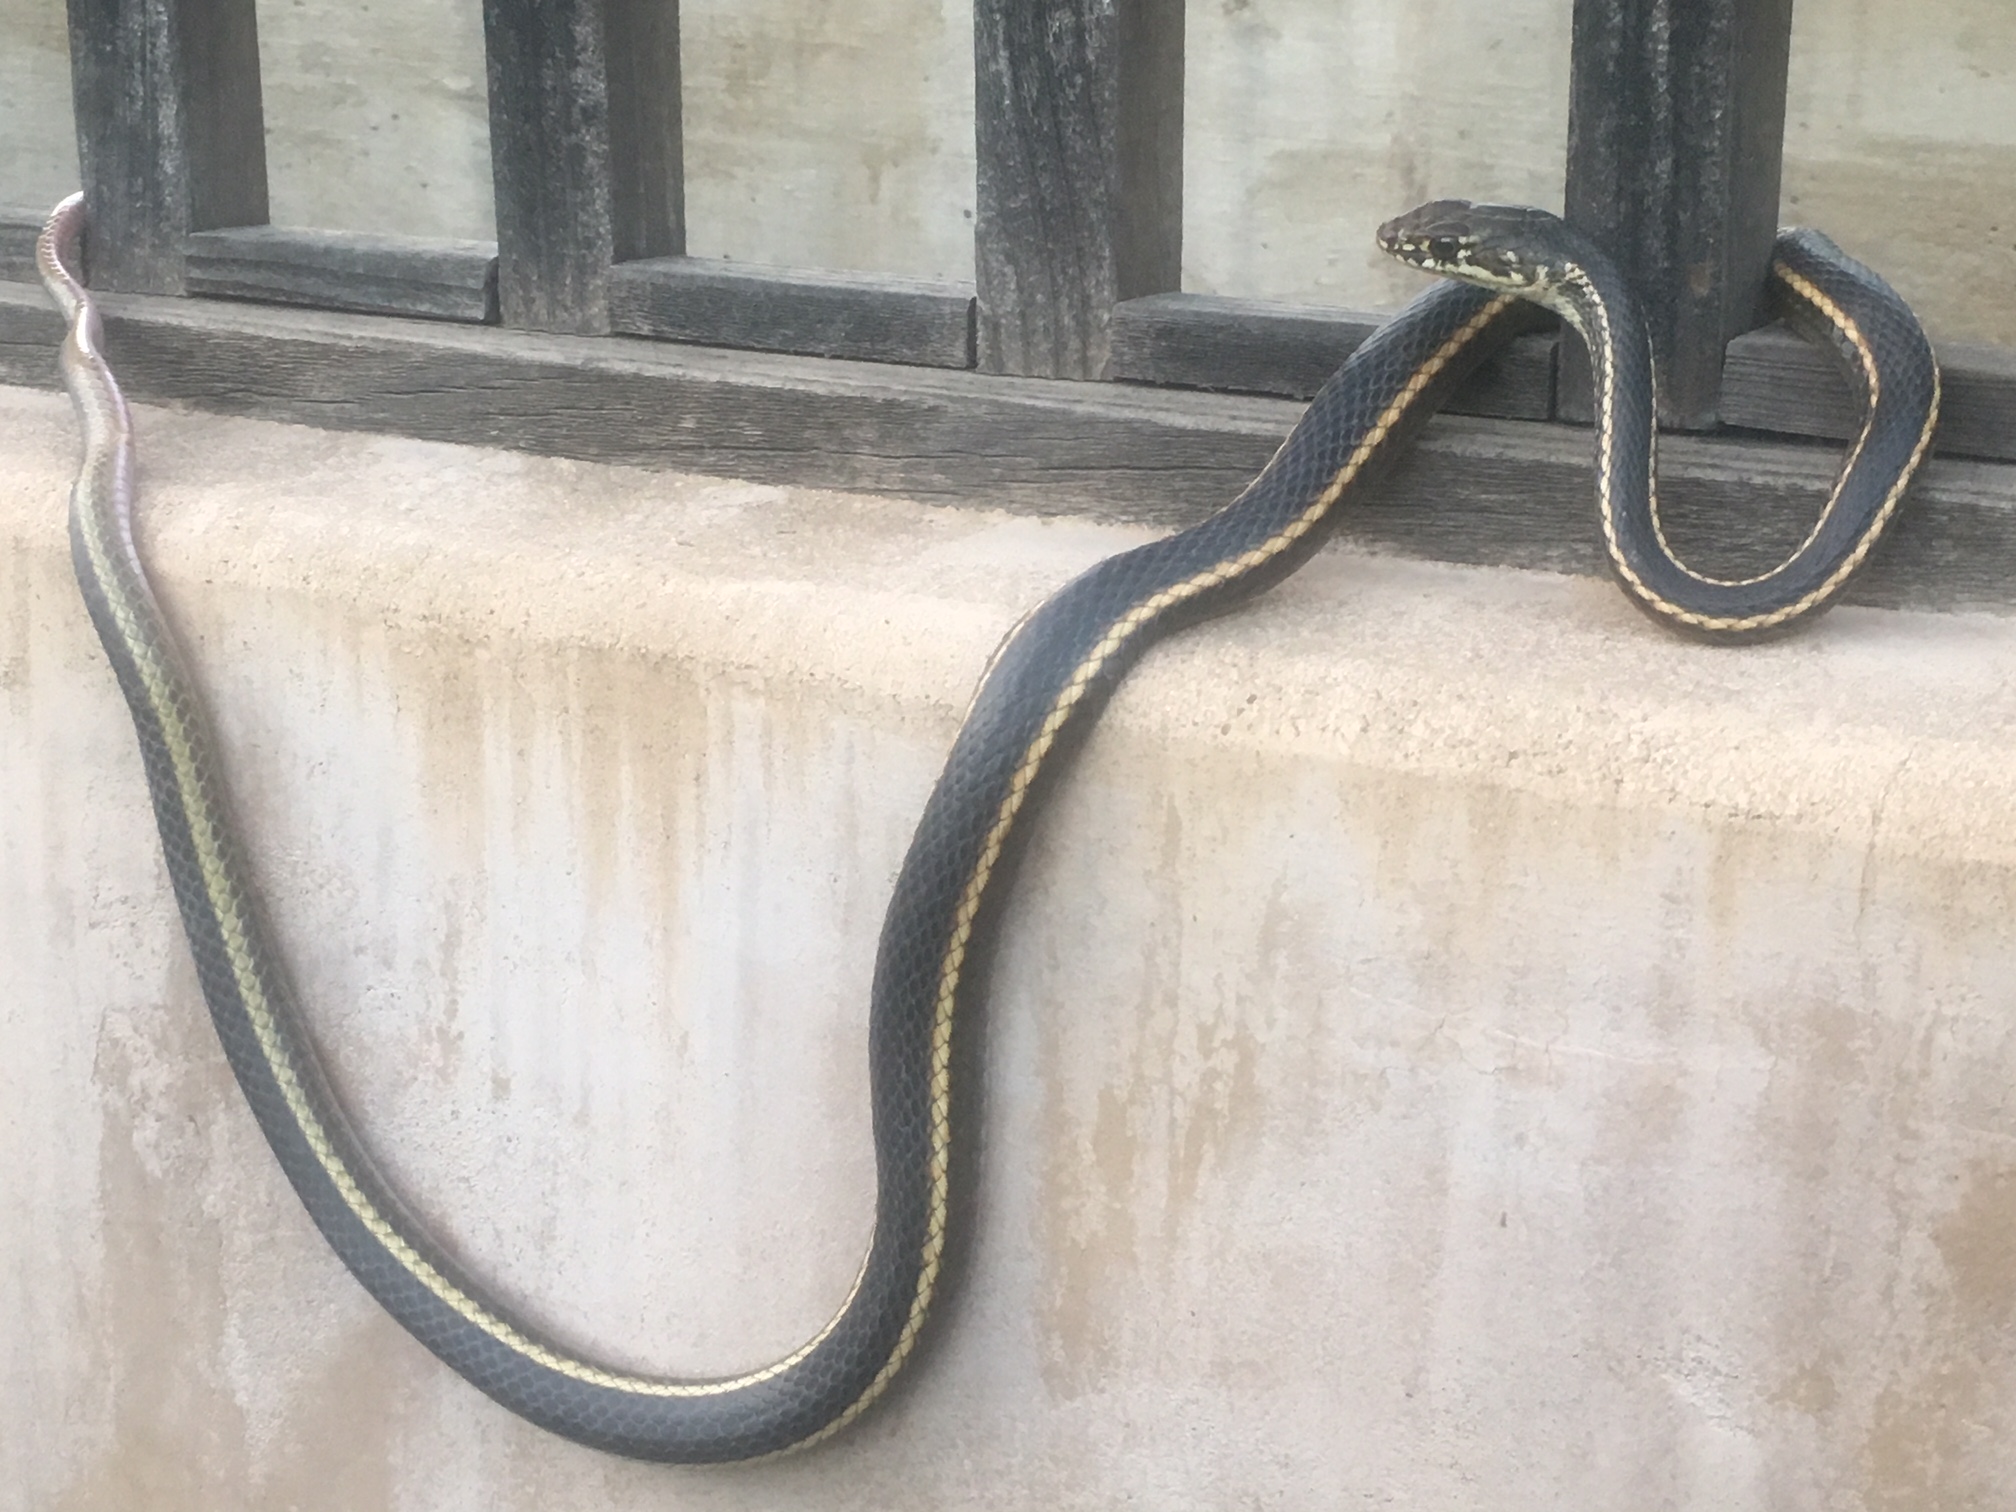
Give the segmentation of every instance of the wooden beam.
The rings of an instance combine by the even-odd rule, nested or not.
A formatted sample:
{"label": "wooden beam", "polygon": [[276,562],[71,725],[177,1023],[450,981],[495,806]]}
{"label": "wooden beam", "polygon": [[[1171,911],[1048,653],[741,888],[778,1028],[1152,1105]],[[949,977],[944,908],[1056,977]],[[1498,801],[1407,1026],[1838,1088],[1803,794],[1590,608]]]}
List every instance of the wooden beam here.
{"label": "wooden beam", "polygon": [[445,241],[370,233],[301,230],[264,226],[195,233],[188,240],[187,289],[192,294],[232,297],[367,313],[404,315],[482,323],[496,321],[496,247],[492,243]]}
{"label": "wooden beam", "polygon": [[254,0],[68,0],[69,41],[81,172],[92,232],[92,275],[97,288],[179,294],[184,288],[183,241],[192,231],[265,222],[268,196]]}
{"label": "wooden beam", "polygon": [[[1265,462],[1302,409],[1280,400],[984,376],[970,373],[207,302],[112,295],[106,299],[108,355],[132,397],[329,427],[368,430],[751,479],[885,491],[949,503],[1185,525],[1225,503]],[[1436,420],[1400,467],[1345,515],[1344,536],[1379,549],[1445,560],[1587,572],[1603,570],[1593,510],[1589,432],[1569,426],[1449,416]],[[1727,575],[1767,567],[1802,538],[1839,460],[1833,447],[1680,436],[1662,446],[1662,502],[1669,535],[1701,567]],[[2016,611],[2016,466],[1936,459],[1850,597],[1861,603]],[[60,322],[38,288],[0,285],[0,380],[53,387]]]}
{"label": "wooden beam", "polygon": [[0,281],[31,283],[39,280],[35,265],[35,244],[46,212],[39,212],[22,207],[0,207]]}
{"label": "wooden beam", "polygon": [[975,229],[978,366],[989,373],[1100,379],[1110,370],[1112,308],[1117,302],[1180,287],[1184,0],[975,0],[977,199]]}
{"label": "wooden beam", "polygon": [[[1860,424],[1855,398],[1834,359],[1783,326],[1774,325],[1737,338],[1729,347],[1724,376],[1723,418],[1729,424],[1773,432],[1840,439],[1854,436]],[[1949,342],[1938,349],[1943,385],[1941,416],[1935,440],[1936,454],[2016,461],[2016,348]]]}
{"label": "wooden beam", "polygon": [[614,261],[682,255],[686,247],[683,165],[682,75],[678,0],[605,0],[604,24],[607,54]]}
{"label": "wooden beam", "polygon": [[[1706,430],[1719,422],[1723,354],[1730,340],[1765,319],[1762,297],[1778,212],[1792,0],[1575,0],[1566,193],[1566,217],[1615,257],[1645,304],[1660,372],[1660,420],[1669,427]],[[1564,412],[1579,418],[1588,416],[1588,377],[1579,343],[1571,342],[1562,366]]]}
{"label": "wooden beam", "polygon": [[621,259],[679,254],[684,248],[677,0],[484,0],[489,109],[499,254],[499,302],[503,323],[528,329],[590,333],[608,330],[608,272]]}
{"label": "wooden beam", "polygon": [[755,266],[717,260],[677,257],[619,263],[610,276],[610,318],[612,331],[718,346],[965,369],[973,364],[973,289],[968,285],[887,276]]}
{"label": "wooden beam", "polygon": [[[1353,350],[1389,317],[1379,314],[1258,300],[1175,293],[1124,301],[1114,309],[1111,375],[1114,379],[1192,388],[1310,398]],[[1452,412],[1526,419],[1548,419],[1552,413],[1555,341],[1553,334],[1520,337],[1476,372],[1446,407]]]}

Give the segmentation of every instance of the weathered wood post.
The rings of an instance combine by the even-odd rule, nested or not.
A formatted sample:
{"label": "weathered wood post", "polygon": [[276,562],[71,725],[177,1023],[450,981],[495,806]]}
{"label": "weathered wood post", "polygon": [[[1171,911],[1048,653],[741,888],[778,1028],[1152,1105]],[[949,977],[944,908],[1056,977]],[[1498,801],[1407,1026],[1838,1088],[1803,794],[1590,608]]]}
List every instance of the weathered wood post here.
{"label": "weathered wood post", "polygon": [[1178,289],[1181,273],[1183,0],[975,0],[977,366],[984,372],[1094,379],[1109,376],[1112,306],[1124,299]]}
{"label": "weathered wood post", "polygon": [[185,292],[185,238],[195,230],[265,223],[268,212],[263,118],[254,0],[69,0],[67,12],[79,161],[89,215],[89,273],[95,288],[176,295]]}
{"label": "weathered wood post", "polygon": [[609,330],[608,275],[617,261],[682,254],[685,242],[678,13],[676,0],[484,0],[490,126],[499,256],[498,295],[502,323],[523,328],[593,334]]}
{"label": "weathered wood post", "polygon": [[[1709,429],[1719,422],[1723,356],[1729,341],[1760,322],[1763,289],[1778,213],[1792,0],[1575,0],[1567,178],[1566,217],[1616,257],[1646,306],[1660,371],[1660,422],[1679,429]],[[1588,418],[1588,370],[1578,342],[1564,341],[1561,406],[1570,418]]]}

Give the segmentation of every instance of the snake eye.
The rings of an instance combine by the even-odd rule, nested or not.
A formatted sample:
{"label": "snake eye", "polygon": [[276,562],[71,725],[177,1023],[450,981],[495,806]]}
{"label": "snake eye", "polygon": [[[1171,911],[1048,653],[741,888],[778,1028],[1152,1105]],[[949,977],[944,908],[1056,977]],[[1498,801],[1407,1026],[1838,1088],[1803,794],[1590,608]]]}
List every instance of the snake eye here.
{"label": "snake eye", "polygon": [[1461,249],[1461,244],[1458,238],[1446,236],[1428,238],[1427,248],[1431,257],[1439,263],[1452,263],[1458,261]]}

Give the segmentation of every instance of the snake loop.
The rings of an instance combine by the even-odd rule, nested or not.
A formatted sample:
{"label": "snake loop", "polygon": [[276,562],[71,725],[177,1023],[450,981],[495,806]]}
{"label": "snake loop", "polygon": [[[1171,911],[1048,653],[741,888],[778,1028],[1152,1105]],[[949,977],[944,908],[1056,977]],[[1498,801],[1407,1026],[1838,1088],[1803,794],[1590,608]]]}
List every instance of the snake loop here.
{"label": "snake loop", "polygon": [[1835,355],[1863,407],[1864,421],[1814,526],[1789,556],[1769,571],[1743,580],[1715,579],[1685,566],[1667,541],[1657,502],[1655,384],[1649,333],[1630,286],[1602,250],[1554,216],[1534,209],[1451,200],[1428,203],[1380,228],[1381,248],[1412,265],[1487,289],[1515,293],[1553,310],[1578,333],[1589,353],[1594,393],[1598,516],[1611,568],[1634,603],[1674,630],[1708,640],[1751,640],[1782,631],[1829,605],[1864,562],[1892,520],[1932,442],[1940,406],[1940,376],[1932,348],[1913,312],[1884,281],[1815,230],[1781,231],[1773,249],[1768,288],[1776,314]]}

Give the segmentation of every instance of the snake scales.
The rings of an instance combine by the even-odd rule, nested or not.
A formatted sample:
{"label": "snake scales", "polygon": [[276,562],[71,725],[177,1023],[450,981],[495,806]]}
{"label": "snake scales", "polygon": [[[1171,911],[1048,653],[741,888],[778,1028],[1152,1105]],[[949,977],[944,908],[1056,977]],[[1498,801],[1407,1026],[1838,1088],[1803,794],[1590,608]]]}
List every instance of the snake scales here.
{"label": "snake scales", "polygon": [[877,1190],[872,1242],[853,1286],[827,1325],[789,1355],[761,1369],[715,1381],[646,1377],[586,1359],[501,1303],[435,1240],[383,1180],[322,1072],[270,936],[231,813],[220,754],[189,666],[152,592],[132,535],[133,441],[127,410],[102,351],[99,311],[74,272],[85,209],[77,196],[55,210],[37,246],[41,275],[70,323],[60,363],[84,431],[84,459],[70,505],[76,577],[134,720],[173,889],[221,1045],[265,1136],[316,1225],[358,1280],[431,1351],[507,1408],[563,1436],[624,1455],[681,1463],[750,1459],[808,1446],[840,1430],[876,1400],[911,1355],[940,1287],[964,1102],[953,1076],[955,1041],[978,983],[973,963],[1006,891],[1027,818],[1128,669],[1159,638],[1254,595],[1294,571],[1324,540],[1342,506],[1397,455],[1467,373],[1548,305],[1589,344],[1595,381],[1598,521],[1615,574],[1634,602],[1673,628],[1705,638],[1742,639],[1783,630],[1829,604],[1890,520],[1929,444],[1937,414],[1938,371],[1917,320],[1881,281],[1812,232],[1787,232],[1774,253],[1771,288],[1783,314],[1837,353],[1865,404],[1865,425],[1810,536],[1779,569],[1742,582],[1703,578],[1673,557],[1659,523],[1653,463],[1653,375],[1645,326],[1621,278],[1600,251],[1543,212],[1439,201],[1381,228],[1382,246],[1404,260],[1447,275],[1360,347],[1321,392],[1263,472],[1226,508],[1193,528],[1103,561],[1058,591],[1019,626],[987,672],[919,822],[886,913],[873,980],[869,1040]]}

